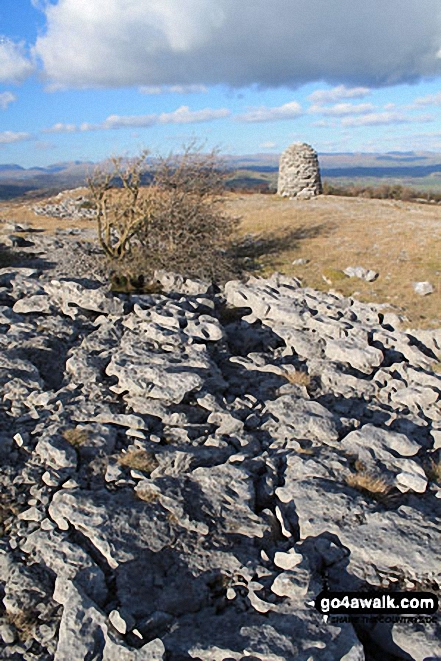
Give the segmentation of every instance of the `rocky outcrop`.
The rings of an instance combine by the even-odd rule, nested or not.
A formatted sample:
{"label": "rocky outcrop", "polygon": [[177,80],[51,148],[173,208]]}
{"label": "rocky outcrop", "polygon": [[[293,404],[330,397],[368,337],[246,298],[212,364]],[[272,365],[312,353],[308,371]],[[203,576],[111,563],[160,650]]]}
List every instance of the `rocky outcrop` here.
{"label": "rocky outcrop", "polygon": [[283,152],[280,159],[277,193],[284,197],[303,199],[308,199],[322,193],[322,188],[320,172],[317,154],[311,146],[305,143],[294,143]]}
{"label": "rocky outcrop", "polygon": [[63,191],[44,204],[34,205],[32,208],[37,215],[41,215],[70,220],[81,220],[86,219],[95,221],[97,213],[95,208],[88,196],[84,194],[81,188],[69,190]]}
{"label": "rocky outcrop", "polygon": [[440,625],[327,623],[310,603],[326,585],[332,590],[387,589],[435,590],[440,583],[441,551],[440,539],[441,491],[435,469],[441,446],[441,377],[433,370],[441,345],[441,331],[404,331],[395,315],[339,295],[301,288],[297,280],[280,276],[229,283],[217,294],[205,284],[159,273],[163,294],[113,296],[101,282],[44,277],[32,269],[1,269],[0,274],[0,457],[2,464],[0,564],[0,656],[5,659],[80,661],[90,659],[138,661],[196,659],[219,661],[248,658],[269,661],[423,659],[440,657]]}

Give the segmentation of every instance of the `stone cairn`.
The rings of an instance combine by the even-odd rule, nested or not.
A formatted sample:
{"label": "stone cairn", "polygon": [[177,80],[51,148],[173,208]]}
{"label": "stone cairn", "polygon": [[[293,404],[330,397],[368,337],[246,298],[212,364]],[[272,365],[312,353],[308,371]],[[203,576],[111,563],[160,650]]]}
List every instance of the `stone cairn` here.
{"label": "stone cairn", "polygon": [[282,154],[280,159],[278,183],[277,193],[284,197],[304,199],[308,199],[322,193],[322,186],[317,154],[311,146],[305,143],[294,143],[287,148]]}

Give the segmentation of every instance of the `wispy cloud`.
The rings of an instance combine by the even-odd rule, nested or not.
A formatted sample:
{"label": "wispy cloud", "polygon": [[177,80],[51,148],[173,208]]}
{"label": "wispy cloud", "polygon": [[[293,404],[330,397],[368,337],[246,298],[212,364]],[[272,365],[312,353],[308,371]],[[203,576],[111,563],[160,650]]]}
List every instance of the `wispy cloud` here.
{"label": "wispy cloud", "polygon": [[391,125],[417,123],[424,123],[434,121],[434,116],[429,114],[416,116],[407,115],[397,112],[390,112],[386,111],[384,112],[370,113],[366,115],[355,117],[347,117],[342,119],[341,124],[347,127],[365,126],[384,125]]}
{"label": "wispy cloud", "polygon": [[71,133],[76,132],[80,129],[74,124],[69,124],[60,122],[55,124],[49,128],[43,129],[42,133]]}
{"label": "wispy cloud", "polygon": [[417,97],[414,101],[411,107],[418,107],[434,105],[435,106],[441,106],[441,92],[436,93],[432,94],[422,97]]}
{"label": "wispy cloud", "polygon": [[236,121],[249,122],[268,122],[293,119],[302,115],[303,111],[301,106],[298,102],[290,102],[278,107],[262,107],[251,109],[246,113],[236,116]]}
{"label": "wispy cloud", "polygon": [[307,111],[314,114],[322,114],[327,116],[338,117],[352,115],[357,115],[369,113],[375,110],[375,106],[370,103],[353,104],[349,103],[339,103],[332,106],[327,106],[316,104],[312,105]]}
{"label": "wispy cloud", "polygon": [[366,97],[372,91],[366,87],[359,87],[349,88],[344,85],[340,85],[328,90],[318,90],[309,95],[308,99],[311,103],[318,104],[329,104],[337,102],[344,99],[358,99]]}
{"label": "wispy cloud", "polygon": [[109,130],[128,128],[145,128],[154,125],[157,121],[157,115],[152,114],[150,115],[126,116],[112,115],[99,124],[95,124],[84,122],[80,125],[78,130],[85,132],[86,131]]}
{"label": "wispy cloud", "polygon": [[191,123],[206,122],[224,118],[230,116],[231,111],[225,108],[219,109],[212,109],[208,108],[197,111],[191,111],[188,106],[182,106],[176,110],[170,113],[163,113],[159,115],[158,123],[165,124],[186,124]]}
{"label": "wispy cloud", "polygon": [[208,93],[208,88],[204,85],[197,85],[173,85],[151,86],[142,86],[138,89],[141,94],[152,95],[175,94],[191,94]]}
{"label": "wispy cloud", "polygon": [[4,37],[0,37],[0,81],[4,82],[21,83],[33,73],[35,69],[34,65],[26,55],[22,44],[17,44]]}
{"label": "wispy cloud", "polygon": [[147,128],[155,125],[178,124],[187,124],[208,122],[228,117],[231,113],[229,109],[224,108],[218,109],[205,108],[205,109],[193,111],[187,106],[182,106],[172,112],[155,114],[124,116],[114,114],[109,116],[102,123],[95,123],[83,122],[79,126],[74,124],[57,123],[50,128],[44,129],[43,133],[66,133],[121,129],[128,128]]}
{"label": "wispy cloud", "polygon": [[10,144],[23,141],[29,140],[33,137],[30,133],[24,132],[19,132],[5,131],[0,133],[0,144]]}
{"label": "wispy cloud", "polygon": [[9,91],[5,91],[7,92],[0,93],[0,109],[6,110],[11,103],[15,101],[17,99],[16,95]]}

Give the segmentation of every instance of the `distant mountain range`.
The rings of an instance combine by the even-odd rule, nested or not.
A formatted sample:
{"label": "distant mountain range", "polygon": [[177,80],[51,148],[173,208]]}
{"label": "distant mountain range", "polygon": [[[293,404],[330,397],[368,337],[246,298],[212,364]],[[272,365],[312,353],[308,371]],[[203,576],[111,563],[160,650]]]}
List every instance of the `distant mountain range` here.
{"label": "distant mountain range", "polygon": [[[439,189],[441,185],[441,154],[432,152],[390,152],[386,153],[319,153],[319,162],[323,178],[342,182],[379,181],[386,179],[415,187]],[[6,200],[21,196],[34,197],[55,193],[61,190],[84,185],[87,176],[96,165],[92,162],[71,161],[58,163],[45,167],[37,167],[25,168],[16,164],[0,164],[0,199]],[[273,185],[277,176],[279,153],[258,153],[256,154],[224,157],[232,172],[232,182],[250,187],[260,185],[266,181]]]}

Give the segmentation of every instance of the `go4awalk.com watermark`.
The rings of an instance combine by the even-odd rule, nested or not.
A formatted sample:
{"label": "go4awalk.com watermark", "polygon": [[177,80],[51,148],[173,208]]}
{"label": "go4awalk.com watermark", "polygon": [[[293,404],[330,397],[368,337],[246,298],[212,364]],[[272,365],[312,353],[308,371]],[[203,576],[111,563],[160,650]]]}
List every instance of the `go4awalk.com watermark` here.
{"label": "go4awalk.com watermark", "polygon": [[439,605],[437,595],[430,592],[388,592],[384,591],[366,592],[342,592],[322,591],[311,604],[324,616],[325,621],[332,623],[338,623],[348,621],[361,620],[365,621],[374,619],[384,622],[414,622],[427,623],[434,622]]}

